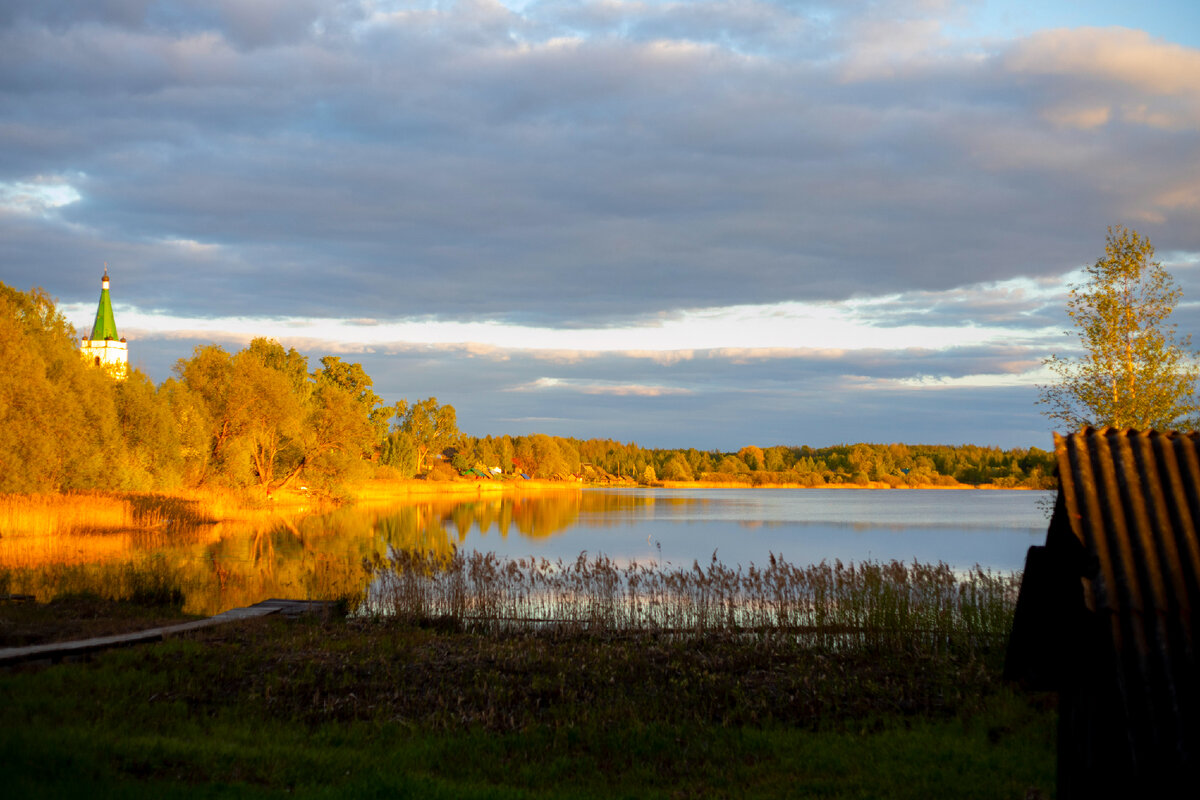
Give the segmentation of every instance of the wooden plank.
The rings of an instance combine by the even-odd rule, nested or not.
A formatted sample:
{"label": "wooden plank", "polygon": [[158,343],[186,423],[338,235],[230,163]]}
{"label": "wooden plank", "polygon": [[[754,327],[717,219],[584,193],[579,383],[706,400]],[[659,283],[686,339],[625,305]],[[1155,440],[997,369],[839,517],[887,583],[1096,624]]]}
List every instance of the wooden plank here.
{"label": "wooden plank", "polygon": [[248,607],[232,609],[209,618],[117,635],[20,647],[0,649],[0,667],[35,661],[57,662],[69,658],[74,658],[111,648],[160,641],[165,637],[241,620],[281,613],[291,616],[325,610],[332,607],[332,603],[317,601],[305,601],[270,599]]}

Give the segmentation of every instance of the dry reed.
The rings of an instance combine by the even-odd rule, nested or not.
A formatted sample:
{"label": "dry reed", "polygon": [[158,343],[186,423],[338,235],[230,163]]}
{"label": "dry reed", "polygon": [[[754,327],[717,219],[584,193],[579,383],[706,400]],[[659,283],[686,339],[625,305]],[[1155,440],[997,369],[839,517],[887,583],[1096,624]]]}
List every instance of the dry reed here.
{"label": "dry reed", "polygon": [[169,527],[173,529],[188,528],[215,522],[215,505],[223,504],[219,497],[84,491],[60,494],[0,495],[0,536],[30,537],[156,529]]}
{"label": "dry reed", "polygon": [[959,642],[977,643],[1007,636],[1020,576],[994,573],[977,567],[961,576],[944,563],[826,563],[799,568],[772,556],[765,567],[731,568],[713,559],[706,568],[695,562],[691,569],[633,563],[623,566],[601,555],[590,559],[584,552],[574,562],[501,558],[492,553],[454,552],[450,555],[401,550],[364,565],[375,577],[368,592],[366,610],[408,622],[434,621],[479,631],[548,627],[605,634],[634,631],[682,634],[783,634],[802,637],[818,646],[891,646],[903,641],[939,647]]}

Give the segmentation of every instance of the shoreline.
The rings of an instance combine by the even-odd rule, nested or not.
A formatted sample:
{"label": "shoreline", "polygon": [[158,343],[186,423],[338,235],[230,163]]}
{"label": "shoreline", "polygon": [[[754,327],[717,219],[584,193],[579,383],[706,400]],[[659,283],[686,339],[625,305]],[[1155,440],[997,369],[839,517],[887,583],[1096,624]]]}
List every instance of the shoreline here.
{"label": "shoreline", "polygon": [[510,492],[579,491],[586,489],[826,489],[845,490],[954,491],[974,490],[995,491],[1011,490],[1030,491],[1049,491],[1037,487],[988,484],[923,484],[894,486],[882,481],[873,481],[867,484],[827,484],[812,486],[796,483],[771,483],[755,484],[738,482],[686,481],[656,481],[650,484],[612,484],[600,482],[547,480],[543,479],[519,480],[471,481],[467,480],[447,481],[402,480],[397,479],[384,481],[368,480],[354,485],[348,489],[348,494],[355,501],[383,501],[395,498],[447,495],[494,494]]}
{"label": "shoreline", "polygon": [[356,501],[385,500],[397,497],[426,496],[449,494],[459,495],[480,494],[499,494],[508,492],[565,491],[579,491],[589,485],[579,481],[557,481],[537,479],[525,480],[475,480],[432,481],[413,479],[369,479],[347,487],[347,494]]}
{"label": "shoreline", "polygon": [[[87,517],[78,521],[92,528],[160,528],[179,515],[196,524],[213,524],[265,516],[306,514],[357,503],[383,503],[409,499],[447,497],[467,500],[473,497],[612,489],[633,490],[659,489],[676,490],[703,489],[796,489],[952,491],[973,490],[1049,491],[1035,487],[988,484],[925,484],[892,486],[885,482],[808,486],[796,483],[761,483],[693,481],[656,481],[651,484],[611,483],[536,479],[430,481],[413,479],[368,479],[348,485],[340,497],[289,489],[269,496],[189,489],[153,492],[123,491],[91,491],[54,494],[31,493],[0,496],[0,517],[14,531],[26,528],[49,530],[59,524],[59,515]],[[145,518],[132,512],[132,505],[147,505]]]}
{"label": "shoreline", "polygon": [[638,488],[667,488],[671,489],[704,488],[793,489],[877,490],[915,490],[919,491],[942,490],[952,491],[971,490],[1005,490],[1046,491],[1050,490],[1026,486],[1003,486],[995,484],[931,484],[899,485],[893,486],[883,481],[873,481],[866,484],[825,484],[814,486],[795,483],[775,483],[755,484],[735,482],[675,481],[659,481],[654,486]]}

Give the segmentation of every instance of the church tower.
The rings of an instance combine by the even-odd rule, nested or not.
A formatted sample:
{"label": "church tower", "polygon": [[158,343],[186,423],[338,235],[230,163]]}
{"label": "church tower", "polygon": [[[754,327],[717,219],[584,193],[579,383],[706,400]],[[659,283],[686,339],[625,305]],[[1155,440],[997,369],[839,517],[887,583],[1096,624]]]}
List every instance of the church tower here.
{"label": "church tower", "polygon": [[102,289],[94,324],[90,337],[82,337],[81,352],[84,358],[95,365],[106,369],[118,378],[125,378],[128,372],[128,346],[126,340],[118,337],[110,296],[110,283],[106,264],[102,282]]}

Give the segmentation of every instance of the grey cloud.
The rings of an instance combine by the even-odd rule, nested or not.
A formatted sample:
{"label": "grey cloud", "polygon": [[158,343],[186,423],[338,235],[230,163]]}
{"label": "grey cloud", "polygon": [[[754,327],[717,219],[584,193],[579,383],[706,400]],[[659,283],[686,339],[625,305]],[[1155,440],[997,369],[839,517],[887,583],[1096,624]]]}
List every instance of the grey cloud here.
{"label": "grey cloud", "polygon": [[[1200,250],[1200,152],[1196,92],[1161,65],[1194,63],[1197,51],[1085,31],[1056,51],[1047,38],[948,45],[937,38],[934,14],[954,14],[953,4],[851,3],[827,12],[806,3],[536,3],[519,14],[492,3],[219,2],[60,2],[7,2],[0,16],[0,182],[58,181],[75,187],[82,199],[52,210],[0,208],[0,279],[22,288],[39,283],[64,301],[93,301],[99,265],[109,261],[119,301],[176,314],[509,320],[563,327],[606,324],[728,304],[900,295],[876,309],[875,324],[1006,324],[1031,330],[1065,324],[1059,303],[979,291],[976,284],[1020,276],[1053,277],[1102,253],[1105,225],[1124,221],[1151,236],[1161,252]],[[483,434],[506,419],[552,417],[608,435],[669,443],[667,431],[690,422],[732,444],[752,429],[803,440],[812,420],[831,414],[886,439],[888,406],[908,409],[928,427],[943,413],[968,435],[964,397],[1028,432],[1038,427],[1010,390],[860,393],[846,375],[872,380],[1010,372],[1040,357],[1032,343],[1001,349],[735,360],[704,353],[667,366],[645,359],[589,359],[572,367],[514,354],[508,361],[459,353],[365,354],[389,393],[457,397]],[[565,410],[532,395],[497,391],[541,377],[691,387],[696,393],[665,398],[586,395]],[[1150,68],[1127,72],[1087,52],[1106,42],[1146,54]],[[889,52],[889,19],[929,33],[909,50]],[[173,341],[143,350],[159,377],[169,371]],[[1190,329],[1198,313],[1188,309],[1178,319]]]}
{"label": "grey cloud", "polygon": [[816,4],[756,2],[698,2],[657,4],[645,3],[620,5],[610,3],[546,2],[531,5],[527,10],[543,23],[570,31],[585,31],[592,35],[628,38],[637,41],[672,40],[707,43],[746,53],[771,53],[794,59],[802,54],[812,55],[823,38],[828,35],[827,25],[814,14],[819,10]]}
{"label": "grey cloud", "polygon": [[0,9],[0,24],[9,25],[18,22],[28,21],[46,25],[56,30],[61,30],[77,25],[82,22],[99,22],[120,27],[141,25],[146,21],[149,8],[156,4],[156,0],[96,0],[82,3],[77,0],[9,0]]}
{"label": "grey cloud", "polygon": [[148,30],[173,36],[184,36],[201,33],[216,33],[241,47],[255,47],[303,40],[319,30],[342,27],[361,16],[354,3],[332,3],[324,0],[186,0],[18,0],[10,0],[0,11],[0,24],[42,25],[57,33],[91,23],[124,30]]}
{"label": "grey cloud", "polygon": [[[780,298],[819,299],[915,287],[935,289],[975,280],[1060,272],[1113,216],[1129,210],[1128,187],[1145,203],[1187,184],[1197,147],[1194,129],[1163,138],[1139,128],[1093,132],[1081,148],[1077,133],[1056,129],[1037,117],[1046,79],[1031,87],[1006,79],[1002,60],[935,65],[899,79],[845,83],[818,62],[742,57],[699,33],[730,27],[710,15],[728,10],[762,19],[785,13],[775,6],[704,5],[670,34],[706,47],[665,52],[624,34],[555,48],[518,46],[518,32],[545,21],[478,4],[398,20],[360,34],[302,35],[320,15],[313,5],[287,10],[287,25],[267,24],[282,5],[245,20],[226,6],[178,29],[213,29],[223,36],[198,48],[148,22],[39,28],[25,19],[4,34],[12,122],[2,127],[4,175],[15,180],[42,173],[83,173],[83,201],[60,212],[73,228],[61,231],[51,250],[92,229],[98,239],[137,239],[148,261],[128,265],[181,284],[185,278],[155,240],[189,239],[224,247],[227,257],[209,266],[251,307],[334,315],[435,313],[571,323],[621,314]],[[1160,210],[1147,229],[1176,247],[1197,247],[1193,210],[1184,205]],[[263,26],[291,33],[292,46],[244,49]],[[648,7],[629,24],[663,25],[663,15],[684,13]],[[288,291],[295,270],[321,300]],[[203,300],[194,295],[167,306],[180,309]]]}

